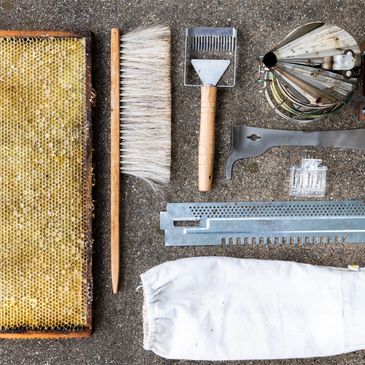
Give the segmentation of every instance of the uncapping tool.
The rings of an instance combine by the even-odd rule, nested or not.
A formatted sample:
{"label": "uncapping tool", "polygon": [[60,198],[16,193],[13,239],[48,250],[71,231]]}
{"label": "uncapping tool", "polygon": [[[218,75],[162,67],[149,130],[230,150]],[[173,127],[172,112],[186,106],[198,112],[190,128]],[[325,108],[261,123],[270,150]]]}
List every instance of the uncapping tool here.
{"label": "uncapping tool", "polygon": [[[184,84],[187,86],[201,86],[201,112],[198,163],[199,169],[199,191],[210,192],[212,185],[215,146],[215,118],[217,91],[217,87],[232,87],[235,85],[236,71],[237,30],[235,28],[223,27],[195,27],[186,29],[185,40],[185,51]],[[196,72],[191,72],[193,68]]]}
{"label": "uncapping tool", "polygon": [[309,244],[324,243],[328,244],[341,243],[358,243],[365,242],[365,201],[280,201],[278,202],[223,203],[171,203],[167,205],[166,211],[160,213],[160,228],[165,231],[165,246],[190,246],[232,244]]}
{"label": "uncapping tool", "polygon": [[233,165],[237,160],[259,156],[272,147],[283,146],[307,146],[330,147],[365,150],[365,129],[355,129],[335,131],[301,131],[281,130],[261,128],[250,127],[242,125],[236,125],[232,127],[231,144],[231,151],[226,163],[226,178],[231,179]]}

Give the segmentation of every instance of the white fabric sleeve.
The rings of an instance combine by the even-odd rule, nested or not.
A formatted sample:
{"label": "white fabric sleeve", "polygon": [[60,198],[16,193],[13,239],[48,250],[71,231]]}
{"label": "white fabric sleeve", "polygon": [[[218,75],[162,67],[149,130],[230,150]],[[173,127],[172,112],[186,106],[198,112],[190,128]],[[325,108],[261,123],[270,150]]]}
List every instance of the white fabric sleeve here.
{"label": "white fabric sleeve", "polygon": [[167,262],[155,267],[141,275],[144,295],[144,348],[166,358],[173,359],[202,360],[243,360],[299,358],[335,355],[365,348],[365,272],[361,269],[357,271],[280,261],[270,261],[221,257],[196,257]]}

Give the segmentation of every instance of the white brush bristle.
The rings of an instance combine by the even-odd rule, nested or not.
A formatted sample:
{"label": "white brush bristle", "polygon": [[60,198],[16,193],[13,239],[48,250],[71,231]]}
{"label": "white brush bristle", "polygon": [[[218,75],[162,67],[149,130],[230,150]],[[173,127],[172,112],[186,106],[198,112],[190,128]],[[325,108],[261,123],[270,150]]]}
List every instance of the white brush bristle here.
{"label": "white brush bristle", "polygon": [[120,51],[121,63],[120,95],[121,105],[120,113],[121,127],[121,171],[145,180],[151,184],[164,184],[170,182],[171,148],[171,57],[170,53],[171,33],[169,27],[161,25],[136,30],[121,37],[121,46]]}

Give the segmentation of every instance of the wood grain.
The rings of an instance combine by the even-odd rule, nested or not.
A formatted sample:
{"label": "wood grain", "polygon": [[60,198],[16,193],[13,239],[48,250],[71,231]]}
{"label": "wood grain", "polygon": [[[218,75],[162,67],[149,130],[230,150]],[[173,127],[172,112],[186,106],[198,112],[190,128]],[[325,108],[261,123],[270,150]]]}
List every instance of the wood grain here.
{"label": "wood grain", "polygon": [[112,287],[113,293],[117,293],[118,289],[120,265],[120,191],[120,117],[119,103],[120,99],[120,30],[115,28],[111,32],[111,265]]}
{"label": "wood grain", "polygon": [[212,186],[214,162],[215,146],[215,116],[216,108],[217,88],[214,86],[201,86],[201,115],[200,126],[199,149],[198,159],[199,169],[199,190],[205,192],[209,192]]}
{"label": "wood grain", "polygon": [[49,30],[0,30],[0,37],[56,37],[81,38],[89,36],[91,34],[88,32],[77,32],[71,31]]}
{"label": "wood grain", "polygon": [[0,333],[0,339],[54,339],[75,338],[79,338],[90,337],[92,333],[91,328],[90,330],[80,331],[67,332],[55,331],[43,331],[45,332],[37,331],[14,332],[12,333],[9,332],[5,333]]}

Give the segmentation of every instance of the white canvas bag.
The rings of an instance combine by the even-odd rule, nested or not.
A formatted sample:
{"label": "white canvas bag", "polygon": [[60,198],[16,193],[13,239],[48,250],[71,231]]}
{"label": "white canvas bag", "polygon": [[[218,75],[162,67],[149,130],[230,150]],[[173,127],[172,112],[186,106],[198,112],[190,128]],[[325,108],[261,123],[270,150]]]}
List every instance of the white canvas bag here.
{"label": "white canvas bag", "polygon": [[141,275],[144,295],[144,348],[168,359],[215,360],[278,359],[326,356],[343,353],[365,348],[365,272],[361,269],[357,271],[280,261],[269,261],[220,257],[196,257],[167,262],[155,267]]}

